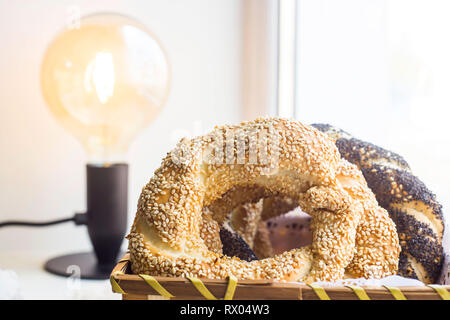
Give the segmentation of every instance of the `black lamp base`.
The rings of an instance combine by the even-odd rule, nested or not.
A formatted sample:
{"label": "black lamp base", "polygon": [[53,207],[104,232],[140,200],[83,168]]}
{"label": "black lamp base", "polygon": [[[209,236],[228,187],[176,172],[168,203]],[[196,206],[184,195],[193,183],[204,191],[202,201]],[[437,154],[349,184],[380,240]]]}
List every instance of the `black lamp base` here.
{"label": "black lamp base", "polygon": [[88,164],[86,167],[87,171],[87,202],[86,221],[89,237],[93,246],[93,251],[84,253],[66,255],[54,258],[48,261],[44,267],[48,272],[65,277],[79,277],[83,279],[108,279],[117,261],[122,257],[124,253],[119,253],[126,232],[127,222],[127,206],[128,164],[96,165]]}
{"label": "black lamp base", "polygon": [[[44,267],[47,272],[66,277],[76,277],[78,276],[82,279],[94,279],[98,280],[103,279],[109,279],[111,272],[115,265],[99,265],[94,252],[87,252],[81,253],[60,256],[47,261]],[[122,257],[125,253],[119,253],[118,258]]]}

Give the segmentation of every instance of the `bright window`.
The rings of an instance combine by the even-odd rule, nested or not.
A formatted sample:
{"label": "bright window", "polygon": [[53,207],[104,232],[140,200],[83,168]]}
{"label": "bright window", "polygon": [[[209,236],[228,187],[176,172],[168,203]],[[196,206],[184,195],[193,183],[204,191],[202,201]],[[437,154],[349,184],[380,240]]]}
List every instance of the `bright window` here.
{"label": "bright window", "polygon": [[449,169],[450,159],[450,135],[448,131],[450,114],[450,1],[426,0],[299,0],[297,4],[296,37],[295,117],[306,123],[330,123],[350,132],[356,137],[370,141],[403,155],[417,175],[436,193],[442,204],[450,205]]}

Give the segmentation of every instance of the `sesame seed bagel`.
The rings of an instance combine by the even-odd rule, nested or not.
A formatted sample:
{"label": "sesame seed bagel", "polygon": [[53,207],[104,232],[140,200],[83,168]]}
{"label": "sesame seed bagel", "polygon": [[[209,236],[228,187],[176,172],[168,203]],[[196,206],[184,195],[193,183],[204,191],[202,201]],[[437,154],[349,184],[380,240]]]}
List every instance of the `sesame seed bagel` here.
{"label": "sesame seed bagel", "polygon": [[[370,190],[362,174],[356,166],[341,158],[341,164],[337,171],[337,176],[343,187],[362,208],[363,212],[357,228],[353,260],[345,268],[345,277],[360,278],[381,278],[389,275],[396,274],[397,270],[400,247],[395,225],[389,216],[386,210],[379,206],[374,194]],[[253,207],[247,205],[265,196],[261,191],[251,189],[240,188],[233,190],[208,208],[213,211],[219,202],[221,210],[229,210],[235,206],[239,206],[231,211],[231,218],[238,219],[232,215],[239,212],[239,218],[252,224],[258,223],[283,214],[289,212],[297,206],[292,198],[279,196],[264,198],[260,207]],[[269,241],[254,243],[251,247],[255,252],[257,256],[266,257],[271,251]],[[239,235],[244,239],[250,238],[250,234],[244,229],[238,229]],[[312,219],[311,226],[314,241],[316,235],[314,229],[318,219]],[[264,249],[261,256],[257,254],[262,251],[257,245],[262,245]],[[235,202],[231,201],[232,195],[236,195]]]}
{"label": "sesame seed bagel", "polygon": [[[142,192],[138,202],[136,217],[128,237],[132,272],[163,276],[192,276],[220,279],[232,275],[240,279],[263,279],[315,281],[341,279],[354,254],[356,230],[363,213],[372,209],[375,215],[384,211],[376,206],[361,174],[354,166],[341,159],[333,140],[317,130],[296,121],[272,118],[245,122],[239,125],[218,127],[209,134],[189,140],[184,138],[166,157]],[[226,220],[225,216],[208,215],[203,209],[222,197],[228,191],[235,187],[246,187],[263,190],[268,196],[285,196],[296,200],[303,210],[312,216],[313,242],[311,246],[291,250],[275,257],[250,262],[221,254],[218,240],[220,236],[220,222]],[[392,260],[386,256],[380,257],[394,265],[386,268],[396,268],[395,251],[386,253]],[[370,267],[370,259],[355,267],[362,268]],[[388,230],[382,229],[380,235],[392,238]],[[395,247],[395,240],[390,244]]]}
{"label": "sesame seed bagel", "polygon": [[342,157],[359,167],[381,206],[387,210],[396,224],[402,250],[399,263],[399,274],[406,277],[416,278],[425,283],[436,283],[440,274],[444,257],[442,242],[444,227],[444,220],[441,206],[436,200],[435,196],[418,177],[414,176],[407,162],[399,155],[370,143],[356,139],[344,131],[326,124],[313,124],[316,128],[334,138]]}

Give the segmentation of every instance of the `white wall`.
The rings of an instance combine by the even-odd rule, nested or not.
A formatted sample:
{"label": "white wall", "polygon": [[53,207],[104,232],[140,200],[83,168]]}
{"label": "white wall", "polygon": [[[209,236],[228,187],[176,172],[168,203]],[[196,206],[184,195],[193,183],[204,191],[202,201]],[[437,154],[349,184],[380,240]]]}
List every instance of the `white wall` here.
{"label": "white wall", "polygon": [[[46,220],[69,216],[85,209],[85,154],[80,144],[60,126],[47,109],[41,94],[39,79],[40,65],[46,47],[55,35],[65,24],[68,18],[68,8],[73,5],[79,6],[82,15],[102,11],[118,12],[134,17],[146,25],[160,40],[168,53],[172,69],[172,84],[170,96],[164,110],[150,127],[136,139],[129,152],[130,166],[129,221],[134,217],[137,198],[143,185],[147,182],[165,154],[175,143],[174,135],[197,134],[217,124],[240,121],[241,95],[241,4],[239,0],[209,0],[91,1],[43,1],[14,1],[0,0],[0,153],[0,221],[10,219]],[[46,251],[49,255],[91,249],[85,227],[76,227],[69,224],[42,229],[8,228],[0,229],[0,252],[21,250]]]}
{"label": "white wall", "polygon": [[450,135],[448,131],[448,122],[450,115],[450,65],[449,61],[450,49],[449,41],[442,41],[450,37],[450,1],[441,0],[301,0],[299,8],[299,45],[297,93],[298,97],[297,118],[308,123],[317,122],[334,124],[360,138],[380,145],[404,156],[417,176],[433,191],[444,208],[444,214],[447,220],[446,242],[450,249],[450,190],[449,186],[450,174],[448,168],[450,161]]}

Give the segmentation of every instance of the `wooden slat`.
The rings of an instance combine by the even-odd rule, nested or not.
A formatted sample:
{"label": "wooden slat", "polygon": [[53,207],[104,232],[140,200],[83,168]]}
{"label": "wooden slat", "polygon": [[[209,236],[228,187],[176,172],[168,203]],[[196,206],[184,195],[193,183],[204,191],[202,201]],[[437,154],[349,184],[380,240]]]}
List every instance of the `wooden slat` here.
{"label": "wooden slat", "polygon": [[[431,288],[425,287],[399,287],[405,296],[409,300],[441,300],[439,296]],[[355,294],[350,288],[344,287],[333,287],[331,288],[325,288],[326,292],[332,300],[358,300],[358,298]],[[368,287],[362,286],[368,295],[372,300],[395,300],[391,293],[383,287]],[[302,287],[302,295],[304,300],[318,300],[317,296],[311,288],[307,287]],[[450,290],[450,287],[446,288]]]}
{"label": "wooden slat", "polygon": [[148,300],[148,296],[146,295],[129,294],[123,294],[122,296],[122,300]]}
{"label": "wooden slat", "polygon": [[[278,299],[299,299],[301,284],[295,284],[268,282],[261,282],[251,283],[251,281],[243,281],[238,283],[235,293],[234,299],[274,299],[274,295]],[[181,298],[186,299],[204,299],[190,281],[186,279],[155,277],[162,286],[169,292],[175,296],[175,299]],[[137,275],[115,275],[116,281],[123,290],[135,294],[145,294],[154,295],[158,293]],[[221,280],[201,279],[210,292],[217,298],[223,298],[228,284],[227,280]]]}
{"label": "wooden slat", "polygon": [[[317,300],[319,299],[313,290],[308,286],[297,283],[287,283],[275,282],[272,280],[239,280],[233,299],[242,300],[252,299],[257,300],[272,299],[295,300],[299,299],[310,300]],[[155,299],[158,293],[141,278],[138,275],[130,274],[129,259],[128,253],[116,266],[112,272],[113,277],[119,285],[127,294],[122,296],[124,300],[131,299]],[[161,277],[155,277],[160,284],[168,291],[176,297],[172,299],[204,299],[202,296],[188,279],[183,278]],[[400,289],[408,300],[441,300],[440,296],[431,288],[425,287],[401,287]],[[326,292],[332,300],[357,300],[358,298],[350,288],[344,287],[325,287]],[[221,299],[224,297],[228,282],[228,280],[201,279],[210,292],[217,298]],[[370,298],[374,300],[394,300],[394,298],[386,288],[382,287],[363,287]],[[446,285],[447,290],[450,290],[450,286]]]}

